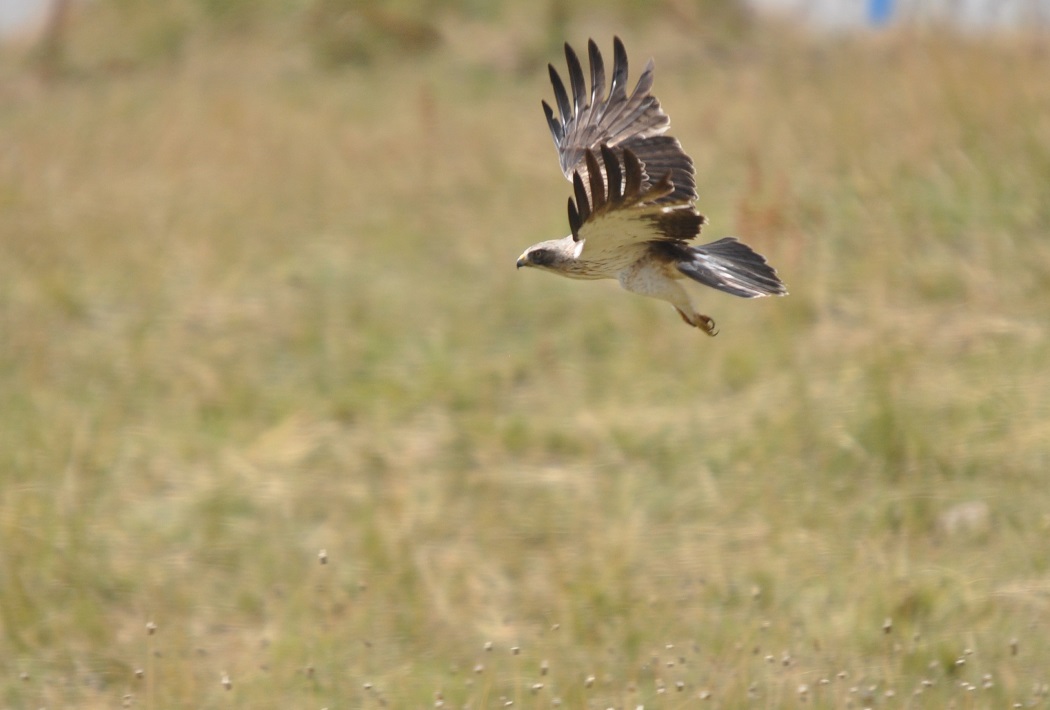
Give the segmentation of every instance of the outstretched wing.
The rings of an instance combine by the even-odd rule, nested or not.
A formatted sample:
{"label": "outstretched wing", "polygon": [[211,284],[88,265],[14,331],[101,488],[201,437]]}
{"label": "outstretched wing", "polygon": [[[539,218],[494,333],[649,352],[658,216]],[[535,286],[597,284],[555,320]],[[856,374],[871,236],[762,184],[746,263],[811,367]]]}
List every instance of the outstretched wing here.
{"label": "outstretched wing", "polygon": [[694,165],[676,138],[662,135],[669,128],[670,120],[650,91],[653,85],[653,61],[649,61],[631,94],[627,95],[628,61],[622,41],[615,36],[613,73],[609,93],[607,97],[604,61],[594,41],[589,39],[590,83],[589,94],[582,66],[574,50],[566,42],[565,52],[569,75],[571,97],[556,69],[548,65],[559,117],[545,100],[543,107],[558,152],[561,169],[570,181],[577,172],[584,177],[584,187],[590,189],[586,154],[604,144],[620,158],[629,149],[642,163],[642,186],[652,186],[665,175],[669,176],[673,189],[659,200],[663,202],[683,202],[696,200]]}
{"label": "outstretched wing", "polygon": [[654,182],[645,183],[642,162],[630,148],[622,150],[622,164],[613,149],[603,143],[599,147],[600,158],[590,149],[584,151],[582,163],[586,171],[575,170],[572,177],[575,197],[568,200],[568,216],[574,242],[583,242],[581,256],[589,261],[617,262],[622,258],[629,262],[633,261],[635,248],[660,243],[683,245],[697,235],[706,219],[694,209],[691,200],[671,202],[675,189],[669,173]]}

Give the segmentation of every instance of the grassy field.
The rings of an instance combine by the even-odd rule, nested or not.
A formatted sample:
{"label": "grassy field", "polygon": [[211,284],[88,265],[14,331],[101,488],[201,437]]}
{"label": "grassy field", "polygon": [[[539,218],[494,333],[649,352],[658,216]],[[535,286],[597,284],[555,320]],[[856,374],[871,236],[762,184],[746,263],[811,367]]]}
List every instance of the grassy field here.
{"label": "grassy field", "polygon": [[759,26],[717,41],[700,18],[670,16],[649,23],[575,18],[564,31],[575,44],[621,33],[636,66],[655,56],[658,94],[696,167],[709,238],[738,234],[770,257],[792,290],[788,298],[748,302],[696,289],[722,333],[712,340],[683,325],[667,305],[622,293],[614,283],[576,283],[513,267],[524,246],[566,233],[564,182],[538,105],[560,42],[511,12],[475,20],[447,16],[437,45],[414,57],[387,52],[331,69],[291,35],[243,30],[189,37],[176,53],[130,63],[105,57],[90,17],[71,33],[68,76],[44,84],[11,49],[0,64],[0,707],[280,708],[571,707],[1047,707],[1050,687],[1050,87],[1045,37],[950,38],[933,32],[864,38],[796,38]]}

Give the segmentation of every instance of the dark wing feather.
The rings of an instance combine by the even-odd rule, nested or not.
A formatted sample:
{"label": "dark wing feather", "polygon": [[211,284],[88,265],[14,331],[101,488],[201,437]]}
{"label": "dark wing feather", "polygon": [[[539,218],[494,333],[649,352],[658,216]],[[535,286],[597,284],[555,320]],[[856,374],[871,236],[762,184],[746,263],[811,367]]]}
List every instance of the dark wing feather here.
{"label": "dark wing feather", "polygon": [[577,208],[574,200],[570,197],[568,200],[568,217],[571,233],[573,235],[574,241],[578,241],[579,230],[583,223],[583,221]]}
{"label": "dark wing feather", "polygon": [[588,45],[588,52],[591,71],[591,92],[590,105],[595,106],[599,105],[604,101],[605,91],[605,72],[603,59],[594,40],[589,40]]}
{"label": "dark wing feather", "polygon": [[565,124],[565,117],[570,117],[570,105],[568,96],[566,90],[559,74],[552,64],[548,64],[550,80],[553,88],[558,109],[562,117],[562,123]]}
{"label": "dark wing feather", "polygon": [[593,150],[585,150],[583,164],[588,169],[586,180],[578,169],[572,175],[575,197],[569,199],[568,208],[570,228],[575,241],[579,241],[581,228],[590,221],[615,211],[639,207],[638,219],[648,221],[652,226],[656,241],[685,243],[697,236],[706,219],[696,211],[691,202],[667,203],[667,199],[673,195],[675,188],[669,172],[655,182],[647,180],[642,162],[630,149],[623,150],[623,165],[614,150],[605,144],[600,144],[598,156]]}
{"label": "dark wing feather", "polygon": [[575,51],[566,43],[565,50],[571,96],[560,76],[552,65],[549,69],[558,116],[547,102],[543,102],[544,112],[559,155],[560,166],[566,177],[572,181],[574,173],[582,173],[584,186],[589,190],[593,183],[586,157],[588,151],[596,151],[604,144],[620,159],[628,148],[642,164],[642,185],[653,186],[655,177],[668,175],[674,190],[660,200],[667,203],[678,203],[696,200],[694,165],[675,138],[663,135],[671,122],[652,93],[654,65],[649,61],[629,96],[627,91],[628,79],[628,58],[622,41],[617,37],[614,41],[613,71],[607,97],[605,93],[606,72],[602,56],[593,40],[588,42],[588,57],[590,64],[590,89],[588,93],[583,68]]}
{"label": "dark wing feather", "polygon": [[613,203],[618,203],[622,200],[624,195],[623,188],[623,177],[619,162],[615,154],[607,145],[603,143],[600,148],[603,163],[606,170],[606,178],[608,186],[609,201]]}
{"label": "dark wing feather", "polygon": [[573,101],[573,117],[578,116],[580,108],[586,105],[586,84],[582,68],[579,60],[576,54],[569,44],[565,43],[565,52],[569,75]]}
{"label": "dark wing feather", "polygon": [[628,75],[628,62],[626,52],[621,40],[617,37],[614,37],[614,69],[611,90],[611,95],[617,95],[621,98],[626,98],[626,86]]}
{"label": "dark wing feather", "polygon": [[564,138],[563,128],[560,121],[555,118],[553,110],[546,101],[541,101],[544,110],[550,131],[554,137],[556,144]]}
{"label": "dark wing feather", "polygon": [[635,153],[629,149],[625,149],[623,154],[626,179],[624,190],[625,195],[637,193],[641,189],[641,185],[644,175],[643,169]]}
{"label": "dark wing feather", "polygon": [[607,202],[607,197],[608,191],[606,185],[606,179],[603,173],[602,166],[599,165],[598,160],[593,151],[587,150],[585,153],[585,159],[584,164],[586,165],[590,188],[589,193],[592,205],[592,211],[597,212],[604,208]]}
{"label": "dark wing feather", "polygon": [[577,172],[573,176],[574,193],[579,207],[579,214],[581,223],[588,219],[591,211],[590,204],[587,191],[584,185],[581,175]]}

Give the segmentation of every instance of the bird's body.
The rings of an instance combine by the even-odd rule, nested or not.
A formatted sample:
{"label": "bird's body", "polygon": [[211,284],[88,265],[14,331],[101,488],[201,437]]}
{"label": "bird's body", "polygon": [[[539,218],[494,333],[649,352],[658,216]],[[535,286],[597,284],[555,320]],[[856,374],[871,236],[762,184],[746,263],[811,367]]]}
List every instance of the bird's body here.
{"label": "bird's body", "polygon": [[616,278],[625,290],[672,303],[685,322],[715,335],[713,320],[695,311],[689,295],[679,282],[686,277],[733,295],[748,297],[786,294],[786,289],[763,257],[732,237],[701,246],[690,245],[707,220],[695,210],[695,167],[676,139],[664,135],[670,121],[651,92],[654,65],[650,61],[630,96],[626,93],[627,59],[621,40],[614,39],[614,66],[610,92],[606,98],[604,62],[594,42],[588,42],[591,82],[589,97],[581,64],[569,44],[565,46],[572,100],[555,68],[549,67],[559,118],[545,101],[543,105],[564,175],[573,183],[575,198],[568,201],[571,235],[534,244],[518,259],[518,267],[530,266],[575,279]]}

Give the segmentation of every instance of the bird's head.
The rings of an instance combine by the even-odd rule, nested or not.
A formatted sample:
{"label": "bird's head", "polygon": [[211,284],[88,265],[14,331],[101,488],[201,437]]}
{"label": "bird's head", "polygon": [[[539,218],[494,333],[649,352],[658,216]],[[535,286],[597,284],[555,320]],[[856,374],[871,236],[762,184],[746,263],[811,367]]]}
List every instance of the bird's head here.
{"label": "bird's head", "polygon": [[530,247],[519,257],[516,263],[518,268],[527,267],[533,267],[557,272],[564,271],[570,262],[577,257],[575,246],[571,236],[565,239],[541,242]]}

